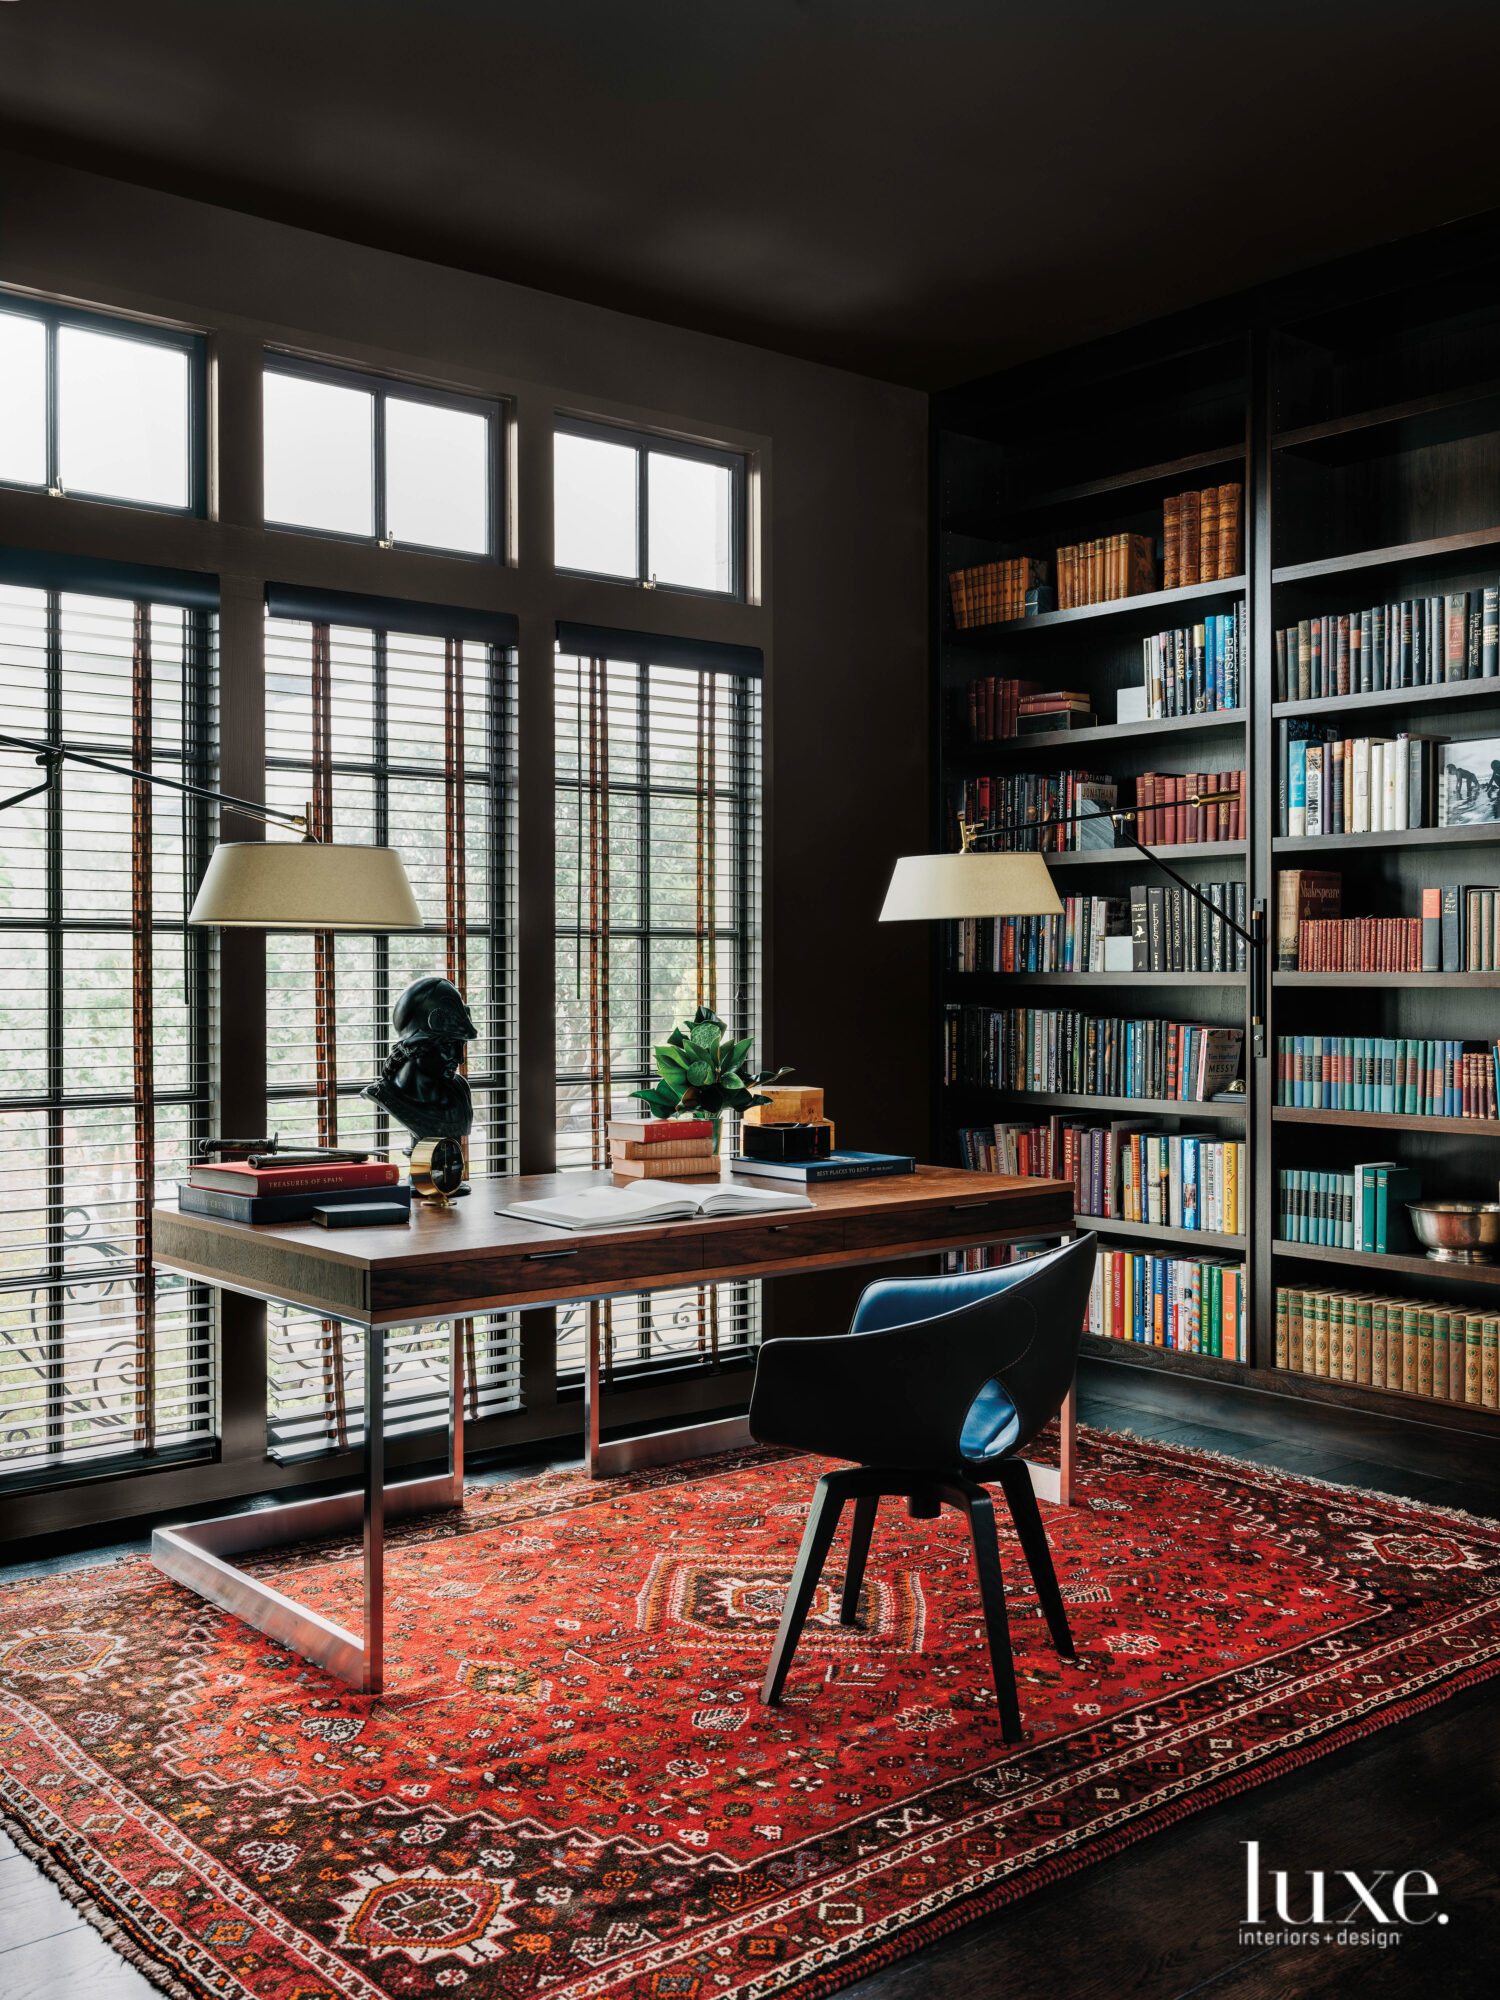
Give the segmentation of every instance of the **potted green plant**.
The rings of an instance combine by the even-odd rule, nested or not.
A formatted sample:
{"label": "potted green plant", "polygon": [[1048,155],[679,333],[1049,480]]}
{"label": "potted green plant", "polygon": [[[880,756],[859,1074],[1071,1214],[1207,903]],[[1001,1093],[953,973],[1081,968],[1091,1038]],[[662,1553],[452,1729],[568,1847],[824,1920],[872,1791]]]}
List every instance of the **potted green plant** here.
{"label": "potted green plant", "polygon": [[653,1116],[665,1119],[687,1112],[712,1122],[714,1154],[719,1153],[722,1121],[726,1110],[743,1111],[770,1100],[754,1093],[759,1085],[774,1083],[791,1072],[784,1067],[772,1072],[754,1073],[746,1065],[754,1037],[725,1041],[726,1025],[711,1008],[699,1006],[692,1020],[680,1023],[654,1051],[659,1080],[648,1088],[633,1091],[632,1097],[646,1105]]}

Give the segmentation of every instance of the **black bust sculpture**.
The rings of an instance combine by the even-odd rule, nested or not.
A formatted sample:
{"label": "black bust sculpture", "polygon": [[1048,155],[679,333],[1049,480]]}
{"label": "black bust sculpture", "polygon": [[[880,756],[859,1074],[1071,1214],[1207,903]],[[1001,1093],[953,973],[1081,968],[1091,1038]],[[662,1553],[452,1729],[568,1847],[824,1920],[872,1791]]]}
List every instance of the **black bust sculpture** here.
{"label": "black bust sculpture", "polygon": [[472,1097],[466,1080],[458,1070],[465,1043],[476,1038],[476,1030],[462,996],[448,979],[432,974],[413,981],[395,1002],[391,1021],[397,1037],[385,1060],[380,1078],[361,1094],[381,1106],[410,1131],[414,1141],[465,1138],[473,1124]]}

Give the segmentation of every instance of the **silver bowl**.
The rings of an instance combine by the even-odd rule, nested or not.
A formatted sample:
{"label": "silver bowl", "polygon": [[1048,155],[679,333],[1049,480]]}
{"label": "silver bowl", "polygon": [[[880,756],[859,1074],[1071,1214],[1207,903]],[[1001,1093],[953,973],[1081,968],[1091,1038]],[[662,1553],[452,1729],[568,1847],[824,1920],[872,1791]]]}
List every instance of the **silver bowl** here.
{"label": "silver bowl", "polygon": [[1415,1235],[1430,1260],[1469,1263],[1491,1263],[1500,1249],[1500,1202],[1450,1200],[1442,1201],[1431,1200],[1406,1203]]}

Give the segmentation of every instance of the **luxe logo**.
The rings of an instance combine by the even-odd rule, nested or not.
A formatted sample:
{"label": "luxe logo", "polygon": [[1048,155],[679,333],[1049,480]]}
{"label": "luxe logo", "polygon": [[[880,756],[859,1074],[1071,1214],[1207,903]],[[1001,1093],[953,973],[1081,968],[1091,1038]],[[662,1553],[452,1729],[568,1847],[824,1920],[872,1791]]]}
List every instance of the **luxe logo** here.
{"label": "luxe logo", "polygon": [[[1292,1934],[1265,1932],[1264,1941],[1311,1943],[1399,1943],[1401,1926],[1448,1925],[1449,1915],[1430,1906],[1441,1893],[1431,1873],[1417,1868],[1398,1875],[1391,1869],[1376,1870],[1367,1876],[1350,1869],[1304,1871],[1294,1891],[1292,1871],[1262,1868],[1259,1841],[1246,1841],[1246,1893],[1244,1925],[1279,1924],[1293,1928]],[[1353,1893],[1353,1901],[1329,1915],[1330,1888],[1340,1906],[1346,1902],[1343,1884]],[[1274,1913],[1262,1911],[1263,1892],[1268,1881]],[[1377,1931],[1354,1931],[1347,1928],[1351,1923],[1371,1923],[1381,1928]],[[1291,1902],[1305,1898],[1308,1907],[1294,1911]]]}

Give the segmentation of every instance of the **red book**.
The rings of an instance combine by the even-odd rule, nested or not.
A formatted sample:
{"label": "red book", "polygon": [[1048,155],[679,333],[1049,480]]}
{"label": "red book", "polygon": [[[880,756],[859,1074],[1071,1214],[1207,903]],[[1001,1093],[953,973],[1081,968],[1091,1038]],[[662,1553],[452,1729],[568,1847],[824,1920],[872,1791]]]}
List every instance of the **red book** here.
{"label": "red book", "polygon": [[228,1163],[216,1166],[191,1165],[188,1185],[254,1196],[266,1196],[310,1192],[332,1192],[356,1188],[394,1186],[401,1180],[401,1169],[390,1162],[375,1160],[363,1162],[336,1162],[254,1168],[244,1163]]}
{"label": "red book", "polygon": [[636,1120],[611,1118],[606,1125],[609,1138],[636,1143],[666,1142],[707,1137],[713,1132],[711,1121],[702,1119]]}

